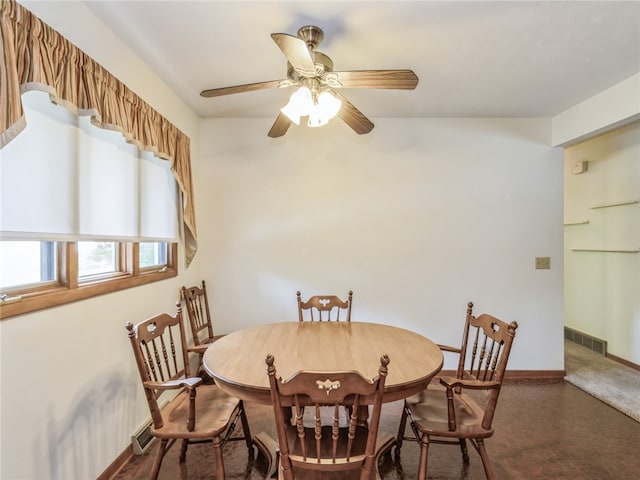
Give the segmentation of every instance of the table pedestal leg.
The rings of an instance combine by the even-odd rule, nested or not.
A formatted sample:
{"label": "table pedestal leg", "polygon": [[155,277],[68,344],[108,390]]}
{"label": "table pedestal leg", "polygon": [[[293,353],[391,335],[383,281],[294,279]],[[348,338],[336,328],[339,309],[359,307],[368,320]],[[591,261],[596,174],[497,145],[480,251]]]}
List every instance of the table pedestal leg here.
{"label": "table pedestal leg", "polygon": [[391,448],[395,445],[396,441],[395,437],[392,435],[387,433],[383,433],[378,435],[376,445],[375,466],[376,480],[380,480],[381,478],[378,469],[380,458],[386,454],[390,452]]}
{"label": "table pedestal leg", "polygon": [[278,463],[278,444],[270,435],[265,432],[261,432],[253,436],[252,440],[258,449],[259,453],[265,458],[268,466],[265,480],[270,480],[277,473]]}

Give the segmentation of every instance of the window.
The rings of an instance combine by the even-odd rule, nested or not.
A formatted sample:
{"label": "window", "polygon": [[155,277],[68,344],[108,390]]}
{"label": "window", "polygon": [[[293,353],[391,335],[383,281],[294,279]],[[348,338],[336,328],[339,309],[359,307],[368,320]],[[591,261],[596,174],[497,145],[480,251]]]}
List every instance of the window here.
{"label": "window", "polygon": [[55,242],[23,241],[1,241],[0,246],[0,292],[10,289],[22,288],[57,281],[57,263]]}
{"label": "window", "polygon": [[27,122],[27,128],[1,150],[0,175],[0,317],[4,318],[166,278],[176,275],[179,208],[177,184],[171,170],[171,163],[126,142],[122,133],[93,127],[89,117],[79,117],[63,107],[53,104],[46,93],[34,91],[25,93],[22,98]]}
{"label": "window", "polygon": [[0,319],[75,301],[176,276],[177,243],[149,242],[140,243],[126,242],[66,242],[0,241],[0,299]]}
{"label": "window", "polygon": [[119,244],[116,242],[77,242],[78,260],[78,275],[79,279],[105,274],[112,274],[117,273],[120,269],[120,264],[118,260],[118,250]]}
{"label": "window", "polygon": [[164,266],[167,262],[167,244],[154,242],[140,242],[139,260],[140,268],[150,268]]}

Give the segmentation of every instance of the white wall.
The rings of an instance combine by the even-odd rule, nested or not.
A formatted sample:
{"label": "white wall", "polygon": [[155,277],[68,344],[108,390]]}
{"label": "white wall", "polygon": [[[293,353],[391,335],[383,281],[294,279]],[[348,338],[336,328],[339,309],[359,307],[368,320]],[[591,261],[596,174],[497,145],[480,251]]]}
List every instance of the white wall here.
{"label": "white wall", "polygon": [[[574,248],[609,249],[640,249],[640,203],[607,208],[591,209],[596,205],[640,199],[640,122],[636,122],[566,148],[565,154],[565,223],[588,221],[588,224],[565,226],[565,323],[569,327],[608,342],[608,353],[640,364],[640,253],[626,253],[574,252]],[[588,169],[584,173],[572,174],[571,167],[577,162],[588,161]]]}
{"label": "white wall", "polygon": [[[124,325],[128,321],[136,322],[161,311],[174,312],[180,286],[200,281],[200,263],[198,255],[188,270],[184,270],[184,256],[180,250],[180,273],[176,278],[0,321],[0,478],[9,480],[28,479],[88,479],[98,477],[130,443],[130,435],[150,417],[148,411]],[[59,3],[36,2],[20,2],[102,64],[191,138],[194,175],[197,177],[198,117],[187,107],[111,34],[81,2],[69,2],[61,9]]]}
{"label": "white wall", "polygon": [[[475,301],[478,313],[486,311],[521,324],[509,368],[528,370],[563,370],[562,310],[562,151],[548,146],[549,120],[537,119],[376,119],[374,132],[361,138],[338,121],[318,130],[292,127],[283,139],[267,138],[271,120],[202,120],[201,139],[201,165],[200,204],[208,206],[200,224],[203,264],[208,265],[219,333],[259,323],[296,319],[295,293],[298,288],[305,294],[355,292],[352,319],[392,324],[414,330],[441,342],[458,343],[467,300]],[[551,270],[534,270],[535,256],[551,256]],[[539,344],[545,344],[544,355],[540,355]]]}

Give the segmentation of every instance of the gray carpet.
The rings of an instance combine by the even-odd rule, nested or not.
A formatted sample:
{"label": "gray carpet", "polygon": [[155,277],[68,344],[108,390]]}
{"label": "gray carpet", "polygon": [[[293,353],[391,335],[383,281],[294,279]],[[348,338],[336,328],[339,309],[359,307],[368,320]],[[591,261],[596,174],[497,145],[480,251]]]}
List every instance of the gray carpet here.
{"label": "gray carpet", "polygon": [[566,375],[565,380],[620,411],[639,422],[640,422],[640,372],[603,356],[571,341],[565,341],[565,365]]}

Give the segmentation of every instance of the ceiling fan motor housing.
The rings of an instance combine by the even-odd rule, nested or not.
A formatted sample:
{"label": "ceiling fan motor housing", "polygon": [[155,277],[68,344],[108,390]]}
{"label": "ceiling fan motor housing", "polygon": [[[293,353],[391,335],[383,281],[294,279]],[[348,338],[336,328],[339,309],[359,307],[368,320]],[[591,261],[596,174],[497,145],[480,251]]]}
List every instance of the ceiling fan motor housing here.
{"label": "ceiling fan motor housing", "polygon": [[[323,80],[325,74],[333,71],[334,67],[333,61],[326,54],[316,51],[311,51],[316,70],[316,76]],[[300,75],[292,65],[288,61],[287,66],[287,78],[294,82],[303,83],[304,76]]]}
{"label": "ceiling fan motor housing", "polygon": [[317,45],[321,43],[324,37],[324,32],[319,27],[311,25],[300,27],[297,32],[297,36],[305,41],[307,45],[311,50],[315,49]]}

